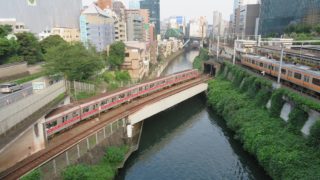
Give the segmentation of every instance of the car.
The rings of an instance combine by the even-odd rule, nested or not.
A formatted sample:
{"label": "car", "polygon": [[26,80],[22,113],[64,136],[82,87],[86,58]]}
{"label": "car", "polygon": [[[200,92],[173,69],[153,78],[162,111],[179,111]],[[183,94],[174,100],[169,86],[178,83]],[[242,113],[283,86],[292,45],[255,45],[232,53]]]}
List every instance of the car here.
{"label": "car", "polygon": [[23,87],[21,85],[14,83],[4,83],[6,84],[1,84],[0,87],[0,92],[3,93],[13,93],[13,92],[21,90]]}

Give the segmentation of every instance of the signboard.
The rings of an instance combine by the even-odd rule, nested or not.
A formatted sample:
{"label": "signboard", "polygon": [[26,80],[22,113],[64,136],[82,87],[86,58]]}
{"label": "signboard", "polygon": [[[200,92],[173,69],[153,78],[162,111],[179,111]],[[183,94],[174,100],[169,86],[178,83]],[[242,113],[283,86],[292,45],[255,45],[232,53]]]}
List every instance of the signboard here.
{"label": "signboard", "polygon": [[45,85],[46,87],[45,82],[33,82],[32,85],[33,85],[33,89],[36,90],[41,90],[45,89]]}
{"label": "signboard", "polygon": [[28,7],[29,6],[36,6],[37,4],[37,0],[27,0]]}

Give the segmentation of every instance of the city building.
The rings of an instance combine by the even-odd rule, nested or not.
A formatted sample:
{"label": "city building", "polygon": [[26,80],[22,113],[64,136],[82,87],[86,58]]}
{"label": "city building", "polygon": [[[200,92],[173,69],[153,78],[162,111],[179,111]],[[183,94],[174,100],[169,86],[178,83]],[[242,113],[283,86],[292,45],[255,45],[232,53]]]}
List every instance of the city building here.
{"label": "city building", "polygon": [[109,10],[102,10],[95,4],[91,4],[90,6],[81,13],[80,20],[80,34],[81,40],[86,46],[91,45],[95,46],[98,52],[99,51],[103,51],[107,49],[109,45],[111,45],[115,40],[114,15],[116,14]]}
{"label": "city building", "polygon": [[223,26],[222,22],[223,24],[222,20],[223,22],[222,17],[222,13],[218,11],[214,11],[213,14],[213,25],[212,23],[213,27],[212,26],[213,30],[213,35],[219,36],[224,34],[221,32],[223,27],[221,26]]}
{"label": "city building", "polygon": [[54,27],[58,27],[79,28],[79,18],[82,7],[82,2],[79,0],[56,0],[52,1],[48,0],[45,1],[41,0],[34,0],[32,4],[31,1],[23,0],[12,0],[8,1],[2,0],[0,2],[0,18],[12,18],[16,19],[16,22],[22,22],[24,27],[27,27],[33,33],[37,34],[47,29],[51,29]]}
{"label": "city building", "polygon": [[123,2],[121,1],[114,1],[113,4],[113,8],[112,8],[115,13],[114,20],[115,18],[115,25],[114,23],[115,29],[115,40],[118,41],[127,41],[127,31],[126,16],[126,12],[125,10],[126,8]]}
{"label": "city building", "polygon": [[320,23],[320,0],[301,0],[297,1],[287,0],[263,0],[261,3],[260,21],[259,28],[259,33],[263,35],[274,34],[281,35],[288,26],[292,24],[296,24],[303,23],[311,25],[315,25]]}
{"label": "city building", "polygon": [[126,10],[126,15],[127,33],[127,37],[128,41],[144,41],[145,36],[144,23],[144,19],[142,15],[140,14],[140,10],[134,10],[128,9],[130,10]]}
{"label": "city building", "polygon": [[69,42],[73,42],[80,41],[80,33],[79,29],[74,28],[70,28],[54,27],[56,28],[52,28],[51,33],[53,35],[58,35],[66,41]]}
{"label": "city building", "polygon": [[257,35],[256,32],[257,34],[256,28],[257,30],[257,24],[259,16],[260,8],[260,4],[249,4],[240,7],[240,13],[239,24],[239,28],[236,29],[239,30],[235,33],[241,36],[246,36]]}
{"label": "city building", "polygon": [[260,0],[234,0],[233,15],[233,25],[232,30],[233,28],[233,33],[237,34],[238,36],[237,32],[241,31],[240,30],[240,11],[242,6],[253,4],[259,4],[260,2]]}
{"label": "city building", "polygon": [[14,18],[2,18],[4,19],[0,19],[0,25],[10,25],[12,27],[13,33],[29,32],[31,30],[27,28],[26,28],[24,23],[20,22],[16,22],[18,21]]}
{"label": "city building", "polygon": [[140,0],[129,0],[129,9],[140,9]]}
{"label": "city building", "polygon": [[160,33],[160,0],[144,0],[140,1],[140,8],[143,9],[148,9],[150,13],[150,22],[154,24],[155,24],[156,28],[156,32],[159,33]]}
{"label": "city building", "polygon": [[128,71],[133,81],[136,82],[140,80],[149,74],[150,54],[150,52],[145,42],[131,41],[127,41],[126,43],[125,41],[126,49],[126,55],[124,63],[121,65],[121,69],[124,70]]}
{"label": "city building", "polygon": [[207,37],[207,33],[208,23],[205,17],[201,16],[201,17],[194,19],[190,20],[189,25],[189,36],[194,38],[198,38],[200,39],[206,37]]}
{"label": "city building", "polygon": [[103,10],[107,9],[111,9],[113,4],[112,0],[97,0],[97,2],[96,3],[99,8]]}

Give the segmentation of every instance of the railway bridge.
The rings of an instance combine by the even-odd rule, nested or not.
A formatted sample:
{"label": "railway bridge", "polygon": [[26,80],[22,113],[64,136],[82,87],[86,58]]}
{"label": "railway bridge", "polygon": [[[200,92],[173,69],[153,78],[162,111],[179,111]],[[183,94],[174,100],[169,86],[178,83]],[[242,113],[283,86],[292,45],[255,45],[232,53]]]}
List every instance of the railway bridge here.
{"label": "railway bridge", "polygon": [[77,161],[84,153],[89,151],[101,142],[118,129],[121,131],[121,138],[125,140],[130,147],[130,151],[135,151],[138,147],[143,124],[144,120],[154,115],[174,106],[207,90],[208,86],[207,81],[211,78],[205,75],[203,75],[192,80],[184,82],[132,101],[124,104],[105,113],[99,114],[99,116],[83,122],[71,129],[55,136],[50,140],[47,141],[44,149],[38,152],[23,158],[14,160],[14,156],[20,156],[19,152],[10,151],[8,155],[0,155],[0,179],[16,179],[35,169],[39,169],[44,173],[49,173],[46,177],[52,177],[58,174],[67,166]]}

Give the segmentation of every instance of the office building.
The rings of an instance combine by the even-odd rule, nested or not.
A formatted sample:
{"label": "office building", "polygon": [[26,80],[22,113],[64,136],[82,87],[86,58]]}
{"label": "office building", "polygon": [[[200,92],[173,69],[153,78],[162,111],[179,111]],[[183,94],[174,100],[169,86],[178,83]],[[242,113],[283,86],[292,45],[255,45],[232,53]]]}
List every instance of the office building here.
{"label": "office building", "polygon": [[275,34],[281,35],[287,27],[291,24],[296,24],[303,23],[313,25],[320,24],[320,0],[263,0],[261,3],[260,21],[259,30],[260,34],[265,35],[276,33]]}
{"label": "office building", "polygon": [[80,33],[79,29],[71,28],[66,28],[56,27],[51,30],[52,35],[58,35],[66,41],[69,42],[73,42],[80,41]]}
{"label": "office building", "polygon": [[127,33],[127,40],[130,41],[144,41],[144,20],[143,16],[140,14],[140,10],[126,10],[126,15]]}
{"label": "office building", "polygon": [[99,51],[103,51],[107,49],[109,45],[111,45],[115,40],[115,35],[114,20],[113,16],[116,15],[111,11],[102,10],[95,4],[91,4],[90,6],[81,13],[80,20],[80,34],[81,40],[84,44],[88,46],[89,44],[95,46],[98,52]]}
{"label": "office building", "polygon": [[224,34],[221,32],[223,27],[221,26],[223,26],[222,22],[223,24],[222,20],[223,22],[222,17],[222,13],[218,11],[214,11],[213,14],[213,22],[212,27],[213,33],[212,31],[213,35],[219,36]]}
{"label": "office building", "polygon": [[154,24],[155,24],[156,28],[156,32],[159,33],[160,33],[160,0],[144,0],[140,1],[140,8],[143,9],[148,9],[150,13],[150,22]]}
{"label": "office building", "polygon": [[236,33],[237,34],[244,37],[245,36],[251,36],[256,34],[256,30],[257,26],[256,27],[257,20],[259,17],[260,8],[260,4],[248,4],[250,5],[245,5],[240,7],[240,11],[239,26]]}
{"label": "office building", "polygon": [[129,9],[140,9],[140,0],[129,0]]}
{"label": "office building", "polygon": [[208,22],[207,21],[205,17],[201,16],[201,17],[194,19],[190,20],[189,25],[189,36],[195,38],[203,38],[207,37]]}

